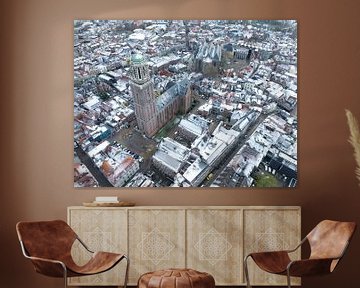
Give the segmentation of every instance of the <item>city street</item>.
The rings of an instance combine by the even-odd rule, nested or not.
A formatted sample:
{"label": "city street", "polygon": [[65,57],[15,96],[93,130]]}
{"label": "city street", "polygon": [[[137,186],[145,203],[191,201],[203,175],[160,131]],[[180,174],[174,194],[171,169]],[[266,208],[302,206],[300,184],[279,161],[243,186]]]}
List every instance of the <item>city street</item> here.
{"label": "city street", "polygon": [[81,161],[88,169],[98,182],[101,187],[113,187],[113,186],[107,179],[100,170],[94,163],[92,159],[88,156],[88,154],[84,152],[82,148],[81,148],[79,144],[74,150]]}
{"label": "city street", "polygon": [[231,149],[227,155],[224,158],[209,174],[212,174],[212,177],[210,179],[206,179],[202,182],[200,186],[202,186],[206,187],[211,186],[211,185],[233,158],[234,156],[241,148],[246,142],[251,135],[256,129],[268,116],[268,115],[261,114],[257,120],[249,126],[250,127],[246,130],[245,135],[240,136],[238,140],[233,149]]}

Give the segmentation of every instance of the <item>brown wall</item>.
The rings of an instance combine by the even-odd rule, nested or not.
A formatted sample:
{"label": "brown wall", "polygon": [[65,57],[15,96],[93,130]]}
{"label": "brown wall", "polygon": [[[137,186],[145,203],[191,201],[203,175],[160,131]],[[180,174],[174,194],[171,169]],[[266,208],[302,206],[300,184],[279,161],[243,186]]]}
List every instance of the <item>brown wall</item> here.
{"label": "brown wall", "polygon": [[[66,220],[66,207],[92,200],[95,195],[116,195],[125,200],[135,201],[139,205],[302,205],[303,234],[310,230],[314,224],[323,219],[356,220],[360,225],[360,189],[354,175],[355,164],[349,143],[344,109],[349,108],[360,118],[360,94],[358,90],[360,79],[359,1],[343,0],[314,1],[300,0],[166,0],[144,0],[84,1],[66,0],[62,1],[38,0],[19,1],[8,0],[6,4],[0,4],[1,22],[1,100],[0,104],[1,130],[1,214],[0,230],[1,234],[0,287],[62,287],[62,281],[43,277],[33,273],[31,265],[22,258],[15,233],[15,223],[20,220],[31,220],[61,218]],[[144,190],[130,189],[89,189],[77,190],[73,188],[73,142],[72,137],[73,110],[72,70],[73,66],[72,25],[74,19],[110,19],[186,18],[191,19],[298,19],[299,37],[299,146],[299,183],[296,189],[151,189]],[[304,279],[303,287],[343,287],[343,282],[349,287],[358,287],[357,279],[359,270],[357,260],[360,256],[360,236],[358,231],[348,252],[335,274],[324,278]]]}

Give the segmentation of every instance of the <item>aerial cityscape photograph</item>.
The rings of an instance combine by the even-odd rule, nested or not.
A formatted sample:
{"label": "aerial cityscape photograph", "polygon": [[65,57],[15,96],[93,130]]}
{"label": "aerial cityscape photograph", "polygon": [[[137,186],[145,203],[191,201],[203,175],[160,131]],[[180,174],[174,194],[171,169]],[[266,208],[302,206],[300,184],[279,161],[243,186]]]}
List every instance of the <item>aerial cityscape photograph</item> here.
{"label": "aerial cityscape photograph", "polygon": [[74,20],[74,187],[269,187],[297,187],[297,22],[293,20]]}

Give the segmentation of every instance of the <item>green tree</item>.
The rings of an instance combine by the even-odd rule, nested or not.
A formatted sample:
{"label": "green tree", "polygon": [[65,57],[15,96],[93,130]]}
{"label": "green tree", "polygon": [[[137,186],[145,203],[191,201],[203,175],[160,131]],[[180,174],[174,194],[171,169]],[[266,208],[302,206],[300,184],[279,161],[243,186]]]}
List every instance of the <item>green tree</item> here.
{"label": "green tree", "polygon": [[103,91],[99,91],[98,93],[98,97],[99,96],[101,100],[105,101],[109,99],[110,97],[110,96],[107,92]]}
{"label": "green tree", "polygon": [[258,173],[255,177],[255,186],[258,187],[281,187],[281,185],[274,175],[264,172],[266,173]]}

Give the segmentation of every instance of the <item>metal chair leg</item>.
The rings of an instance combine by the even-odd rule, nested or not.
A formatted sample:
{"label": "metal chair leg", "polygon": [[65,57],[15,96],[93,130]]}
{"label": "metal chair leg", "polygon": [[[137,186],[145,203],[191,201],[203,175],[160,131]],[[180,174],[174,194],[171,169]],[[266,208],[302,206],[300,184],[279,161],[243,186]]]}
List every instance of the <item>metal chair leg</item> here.
{"label": "metal chair leg", "polygon": [[64,274],[64,287],[67,288],[68,287],[67,282],[67,270],[66,266],[62,263],[61,264],[62,266],[64,271],[63,276]]}
{"label": "metal chair leg", "polygon": [[287,269],[287,280],[288,288],[291,288],[291,281],[289,269]]}
{"label": "metal chair leg", "polygon": [[244,259],[244,270],[245,276],[247,287],[247,288],[251,288],[249,277],[248,269],[247,260],[248,259],[250,255],[247,255]]}
{"label": "metal chair leg", "polygon": [[127,284],[128,280],[129,269],[130,259],[126,256],[123,257],[126,259],[126,270],[125,275],[124,284],[123,288],[127,288]]}

